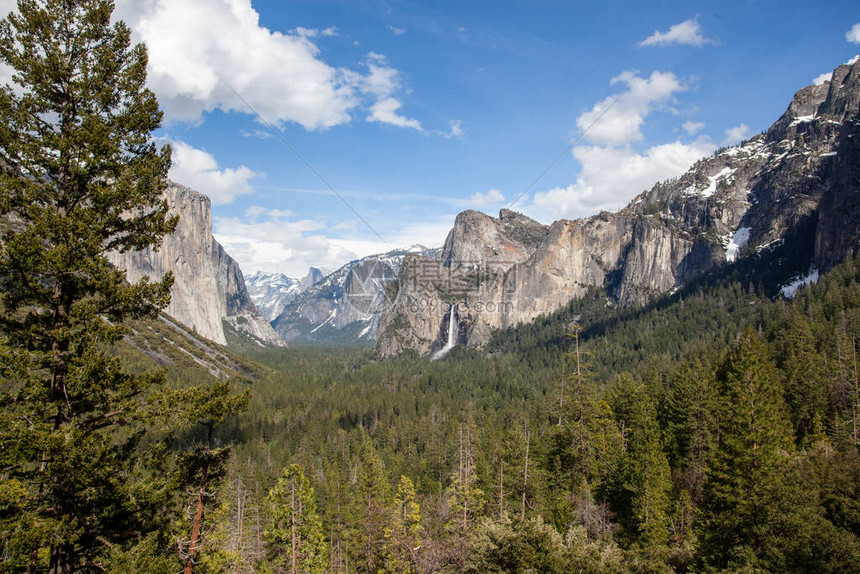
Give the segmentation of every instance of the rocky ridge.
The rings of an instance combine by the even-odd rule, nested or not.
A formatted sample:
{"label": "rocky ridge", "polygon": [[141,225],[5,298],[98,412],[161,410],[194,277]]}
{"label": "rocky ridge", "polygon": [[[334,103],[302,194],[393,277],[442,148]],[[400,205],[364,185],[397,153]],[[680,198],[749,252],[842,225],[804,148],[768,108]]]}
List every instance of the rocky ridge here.
{"label": "rocky ridge", "polygon": [[329,272],[323,269],[311,267],[305,277],[301,279],[292,278],[282,273],[271,273],[263,271],[258,271],[246,278],[246,285],[248,292],[260,313],[270,321],[276,319],[288,304],[300,294],[323,279]]}
{"label": "rocky ridge", "polygon": [[860,64],[838,66],[829,82],[799,90],[784,114],[766,132],[697,162],[679,178],[656,184],[617,213],[604,212],[585,219],[556,221],[548,229],[524,216],[504,211],[496,219],[473,211],[459,214],[439,260],[410,255],[400,267],[399,290],[379,320],[378,350],[384,357],[412,349],[425,356],[445,345],[451,306],[455,304],[458,340],[477,347],[487,342],[493,329],[511,326],[559,308],[591,287],[601,287],[619,304],[641,303],[676,288],[710,270],[769,247],[805,230],[813,229],[807,257],[810,270],[826,271],[858,246],[860,226]]}
{"label": "rocky ridge", "polygon": [[421,246],[414,246],[408,249],[397,250],[352,261],[317,281],[288,302],[281,312],[272,322],[273,327],[283,340],[291,341],[339,343],[359,341],[371,341],[375,339],[379,318],[388,294],[386,290],[397,277],[402,261],[410,254],[419,254],[423,257],[432,259],[438,257],[439,251]]}
{"label": "rocky ridge", "polygon": [[259,314],[245,286],[245,282],[239,266],[213,237],[210,200],[204,195],[184,186],[171,182],[165,192],[171,215],[180,215],[176,230],[166,237],[158,251],[150,248],[141,251],[124,253],[111,253],[110,261],[126,271],[129,281],[136,282],[144,276],[160,279],[169,271],[173,272],[175,279],[170,303],[164,312],[186,327],[216,343],[225,344],[224,321],[262,345],[284,345],[282,341],[272,329],[267,320]]}

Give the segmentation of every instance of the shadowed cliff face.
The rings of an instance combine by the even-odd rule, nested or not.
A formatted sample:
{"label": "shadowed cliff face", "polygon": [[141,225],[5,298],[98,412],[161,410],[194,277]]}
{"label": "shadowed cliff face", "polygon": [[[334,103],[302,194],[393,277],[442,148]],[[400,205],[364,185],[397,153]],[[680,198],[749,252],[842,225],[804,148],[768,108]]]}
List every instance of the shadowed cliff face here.
{"label": "shadowed cliff face", "polygon": [[814,244],[798,257],[808,257],[808,265],[824,272],[858,247],[860,221],[860,62],[836,68],[830,82],[800,89],[785,112],[767,132],[696,163],[681,177],[663,182],[640,194],[623,210],[573,221],[560,220],[548,227],[504,209],[497,219],[471,210],[459,214],[439,259],[408,257],[400,269],[399,290],[379,320],[378,349],[382,355],[393,355],[410,348],[426,356],[443,344],[451,304],[456,305],[460,340],[475,347],[488,342],[491,330],[530,321],[584,294],[589,287],[602,287],[621,306],[641,302],[670,291],[712,269],[766,249],[814,225]]}
{"label": "shadowed cliff face", "polygon": [[283,344],[266,320],[259,315],[245,287],[244,279],[238,265],[212,236],[210,200],[205,196],[182,185],[171,183],[165,192],[171,215],[179,215],[179,221],[176,230],[164,239],[161,247],[156,251],[151,248],[137,252],[113,253],[110,258],[115,265],[126,270],[129,281],[134,282],[145,276],[159,278],[169,271],[173,272],[175,280],[170,303],[164,312],[195,332],[217,343],[226,344],[224,322],[266,344],[279,345]]}

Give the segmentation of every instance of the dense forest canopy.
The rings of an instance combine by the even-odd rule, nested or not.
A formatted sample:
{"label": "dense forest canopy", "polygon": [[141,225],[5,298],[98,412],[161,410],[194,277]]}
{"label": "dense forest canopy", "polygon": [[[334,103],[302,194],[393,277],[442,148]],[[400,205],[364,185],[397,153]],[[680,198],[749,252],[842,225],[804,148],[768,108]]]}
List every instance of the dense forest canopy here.
{"label": "dense forest canopy", "polygon": [[3,223],[0,271],[0,572],[720,572],[860,572],[860,259],[852,257],[788,301],[776,295],[781,278],[767,274],[771,257],[791,261],[792,245],[752,255],[648,305],[619,309],[600,288],[531,323],[496,333],[486,349],[455,348],[443,362],[408,355],[382,360],[367,347],[266,349],[250,344],[227,350],[179,332],[157,316],[168,300],[170,281],[129,283],[105,258],[106,252],[155,245],[175,226],[162,199],[171,150],[154,146],[150,135],[162,118],[153,94],[146,89],[146,49],[132,44],[124,23],[111,24],[112,3],[104,0],[21,0],[18,14],[0,23],[0,60],[15,69],[17,86],[0,89],[0,215]]}

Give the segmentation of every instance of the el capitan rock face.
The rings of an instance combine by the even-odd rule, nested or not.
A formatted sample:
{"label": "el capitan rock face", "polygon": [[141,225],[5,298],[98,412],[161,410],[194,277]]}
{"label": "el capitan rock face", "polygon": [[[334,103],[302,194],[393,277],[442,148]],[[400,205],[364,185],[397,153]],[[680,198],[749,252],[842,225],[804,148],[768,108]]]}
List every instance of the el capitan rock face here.
{"label": "el capitan rock face", "polygon": [[857,248],[860,235],[860,62],[837,67],[829,82],[799,90],[786,111],[767,132],[699,161],[679,178],[657,184],[617,213],[602,213],[585,219],[556,221],[548,228],[521,215],[503,209],[498,219],[470,210],[459,215],[438,260],[411,255],[401,265],[398,292],[379,320],[378,351],[386,357],[411,348],[426,356],[445,344],[450,306],[456,304],[459,340],[476,347],[488,342],[492,329],[508,327],[556,310],[591,287],[603,288],[618,304],[640,303],[672,290],[710,270],[774,245],[807,229],[814,229],[814,245],[809,244],[808,265],[824,272]]}
{"label": "el capitan rock face", "polygon": [[282,345],[282,341],[273,331],[265,318],[260,316],[246,289],[244,279],[238,265],[212,236],[211,205],[207,197],[191,189],[171,182],[165,192],[171,215],[180,215],[176,230],[165,238],[157,252],[151,248],[136,252],[110,254],[112,263],[126,270],[129,281],[135,282],[144,276],[159,278],[169,271],[173,272],[175,279],[170,303],[164,312],[195,332],[217,343],[226,344],[224,321],[263,344]]}

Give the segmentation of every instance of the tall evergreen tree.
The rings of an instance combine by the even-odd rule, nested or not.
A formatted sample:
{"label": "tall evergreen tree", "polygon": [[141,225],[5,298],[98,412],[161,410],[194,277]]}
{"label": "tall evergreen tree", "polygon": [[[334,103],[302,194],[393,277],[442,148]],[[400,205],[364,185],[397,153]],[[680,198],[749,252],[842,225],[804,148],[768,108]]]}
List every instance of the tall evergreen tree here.
{"label": "tall evergreen tree", "polygon": [[[628,451],[631,460],[634,519],[640,534],[640,542],[647,547],[656,547],[665,546],[668,540],[668,520],[671,485],[669,465],[663,447],[662,433],[656,419],[656,408],[644,385],[637,385],[631,398],[631,410],[629,419],[630,431]],[[622,376],[632,378],[625,372]]]}
{"label": "tall evergreen tree", "polygon": [[[555,511],[557,521],[562,524],[569,523],[574,511],[579,519],[589,523],[589,529],[602,530],[607,524],[606,508],[594,503],[593,496],[595,491],[607,487],[616,472],[616,466],[621,454],[621,436],[613,419],[612,410],[589,370],[579,349],[577,339],[577,347],[569,356],[569,366],[565,386],[568,394],[565,400],[561,418],[562,424],[553,429],[548,450],[548,479],[551,486],[572,492],[572,496]],[[571,500],[576,505],[575,509],[570,505]]]}
{"label": "tall evergreen tree", "polygon": [[398,572],[404,574],[413,574],[418,572],[418,554],[421,549],[423,529],[421,521],[421,511],[420,506],[416,500],[416,494],[413,482],[407,476],[402,476],[394,500],[394,510],[390,527],[385,529],[385,567],[387,572]]}
{"label": "tall evergreen tree", "polygon": [[715,456],[705,494],[709,512],[704,546],[713,563],[719,566],[748,566],[756,564],[765,553],[768,530],[779,526],[764,519],[781,514],[785,495],[780,490],[790,465],[793,440],[778,374],[762,341],[751,329],[747,329],[721,363],[717,375],[719,398],[719,433]]}
{"label": "tall evergreen tree", "polygon": [[0,62],[12,68],[14,85],[0,87],[0,218],[4,229],[0,252],[0,394],[4,415],[0,430],[0,478],[21,491],[16,520],[0,537],[14,540],[11,566],[58,573],[99,568],[100,556],[134,538],[157,504],[157,483],[149,488],[134,481],[136,450],[148,412],[146,396],[164,380],[157,374],[131,375],[105,353],[106,347],[124,337],[126,319],[153,316],[168,303],[171,277],[129,285],[123,273],[109,264],[106,253],[155,246],[175,226],[162,195],[170,162],[170,148],[158,149],[150,137],[163,117],[153,93],[145,88],[147,55],[144,45],[131,45],[129,28],[121,22],[110,24],[114,4],[108,0],[20,0],[17,12],[0,21]]}
{"label": "tall evergreen tree", "polygon": [[384,540],[385,529],[390,525],[391,515],[391,499],[390,488],[382,459],[368,438],[365,439],[360,458],[358,476],[358,486],[355,499],[356,521],[355,526],[356,530],[355,543],[353,547],[356,566],[359,572],[368,573],[375,573],[383,566],[385,555]]}
{"label": "tall evergreen tree", "polygon": [[329,549],[320,519],[317,514],[314,493],[309,480],[300,466],[295,464],[284,469],[283,474],[269,494],[274,525],[266,534],[275,565],[280,572],[320,574],[326,571],[329,564],[328,557]]}

